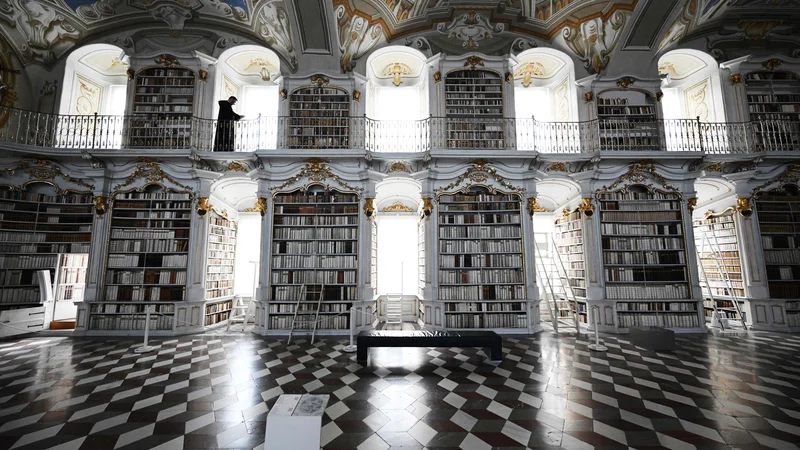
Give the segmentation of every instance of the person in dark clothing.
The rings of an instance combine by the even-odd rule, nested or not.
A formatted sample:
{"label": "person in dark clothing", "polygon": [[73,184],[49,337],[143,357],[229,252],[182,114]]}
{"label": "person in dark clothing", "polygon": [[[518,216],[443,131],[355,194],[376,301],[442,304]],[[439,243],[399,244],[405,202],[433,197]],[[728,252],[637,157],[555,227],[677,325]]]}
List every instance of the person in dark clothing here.
{"label": "person in dark clothing", "polygon": [[213,151],[234,151],[235,147],[235,136],[234,132],[235,122],[245,117],[235,113],[232,108],[238,100],[234,95],[225,100],[219,100],[219,110],[216,128],[216,132]]}

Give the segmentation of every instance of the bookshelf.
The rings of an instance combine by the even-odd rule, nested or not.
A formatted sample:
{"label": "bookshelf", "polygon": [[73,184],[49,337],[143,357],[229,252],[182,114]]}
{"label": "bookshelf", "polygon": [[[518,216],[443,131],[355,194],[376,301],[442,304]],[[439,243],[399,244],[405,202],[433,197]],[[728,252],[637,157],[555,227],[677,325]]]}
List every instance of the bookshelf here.
{"label": "bookshelf", "polygon": [[102,302],[91,304],[89,330],[144,330],[145,306],[153,305],[157,314],[151,317],[151,330],[172,330],[175,302],[185,302],[192,207],[191,194],[159,189],[152,185],[143,192],[118,193],[114,195],[111,217],[109,243]]}
{"label": "bookshelf", "polygon": [[682,203],[679,194],[651,191],[640,185],[630,185],[618,191],[598,193],[600,212],[601,242],[606,299],[615,302],[619,329],[643,325],[654,325],[682,329],[700,328],[698,302],[693,300],[690,286],[683,221]]}
{"label": "bookshelf", "polygon": [[426,267],[425,232],[425,216],[422,215],[418,223],[418,295],[420,299],[425,299],[424,290],[426,283],[426,276],[425,271]]}
{"label": "bookshelf", "polygon": [[[760,122],[754,127],[757,146],[764,148],[771,148],[785,144],[796,143],[800,138],[797,134],[797,128],[800,121],[800,77],[795,73],[783,71],[756,71],[745,75],[745,84],[750,120]],[[791,126],[788,122],[795,122]]]}
{"label": "bookshelf", "polygon": [[[588,324],[586,296],[586,275],[583,242],[582,219],[580,210],[576,210],[555,220],[554,237],[555,249],[558,253],[565,270],[568,282],[571,287],[576,299],[576,305],[568,305],[578,317],[579,322]],[[561,301],[567,302],[566,296]]]}
{"label": "bookshelf", "polygon": [[289,104],[289,115],[288,144],[289,148],[349,148],[349,128],[350,102],[348,94],[343,88],[330,87],[305,87],[297,89],[290,95]]}
{"label": "bookshelf", "polygon": [[460,193],[439,196],[438,220],[439,226],[439,300],[445,303],[445,324],[447,328],[471,329],[475,328],[520,329],[528,327],[522,248],[523,244],[521,220],[520,199],[517,195],[500,193],[493,194],[484,188],[477,187]]}
{"label": "bookshelf", "polygon": [[372,288],[372,293],[373,297],[377,295],[378,291],[378,227],[377,220],[371,220],[371,231],[372,235],[370,261],[370,265]]}
{"label": "bookshelf", "polygon": [[194,94],[195,90],[195,75],[193,71],[185,68],[162,68],[154,67],[140,70],[136,76],[135,89],[132,108],[133,119],[129,131],[128,146],[132,148],[163,147],[174,148],[189,147],[191,138]]}
{"label": "bookshelf", "polygon": [[458,69],[448,74],[445,79],[445,107],[447,126],[447,148],[477,148],[500,149],[504,148],[504,137],[503,80],[499,73],[489,70],[473,69]]}
{"label": "bookshelf", "polygon": [[597,113],[599,130],[600,146],[602,150],[660,150],[658,126],[654,98],[647,93],[634,90],[612,90],[598,94],[597,105]]}
{"label": "bookshelf", "polygon": [[[0,190],[0,309],[14,309],[40,305],[39,289],[36,274],[37,270],[50,270],[52,280],[57,274],[56,269],[64,257],[69,261],[89,253],[93,215],[92,194],[73,193],[57,194],[51,186],[41,185],[43,192],[37,192],[38,184],[25,191],[6,189]],[[83,280],[79,276],[85,277],[85,268],[83,272],[76,270],[71,275],[75,282],[72,293],[76,295],[83,292],[79,285]]]}
{"label": "bookshelf", "polygon": [[800,194],[796,185],[786,185],[781,188],[760,193],[755,201],[757,216],[761,234],[770,297],[776,299],[800,299],[800,234]]}
{"label": "bookshelf", "polygon": [[275,330],[289,330],[299,298],[302,312],[313,310],[313,314],[298,314],[298,321],[313,321],[316,316],[317,304],[321,295],[320,318],[325,320],[317,325],[317,330],[349,330],[349,317],[345,314],[357,299],[359,197],[355,194],[347,193],[314,185],[307,190],[276,194],[274,200],[270,279],[269,311],[268,328]]}
{"label": "bookshelf", "polygon": [[57,275],[55,283],[56,287],[55,298],[56,301],[82,301],[84,297],[85,289],[86,274],[88,266],[88,253],[81,253],[77,254],[61,254],[59,260]]}
{"label": "bookshelf", "polygon": [[230,314],[234,292],[235,253],[237,231],[235,222],[219,214],[212,210],[209,220],[207,249],[205,295],[206,304],[205,311],[205,325],[212,325],[227,320]]}
{"label": "bookshelf", "polygon": [[743,275],[733,209],[717,214],[707,214],[705,218],[693,221],[695,243],[698,253],[698,265],[701,266],[699,283],[702,289],[704,300],[704,312],[706,319],[710,321],[714,306],[708,294],[710,289],[717,310],[724,318],[740,320],[733,303],[734,299],[739,302],[741,312],[745,310],[744,303],[745,295]]}

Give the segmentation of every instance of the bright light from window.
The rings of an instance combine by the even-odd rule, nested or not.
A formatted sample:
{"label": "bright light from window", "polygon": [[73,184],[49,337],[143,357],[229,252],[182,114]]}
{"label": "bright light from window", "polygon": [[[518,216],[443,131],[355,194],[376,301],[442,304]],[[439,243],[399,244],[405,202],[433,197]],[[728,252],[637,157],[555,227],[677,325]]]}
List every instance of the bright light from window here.
{"label": "bright light from window", "polygon": [[379,218],[378,233],[378,295],[391,294],[418,295],[418,247],[417,216],[384,216]]}
{"label": "bright light from window", "polygon": [[368,138],[374,138],[379,150],[387,152],[400,151],[405,148],[414,148],[414,143],[420,139],[421,133],[421,106],[421,90],[417,87],[407,87],[384,86],[375,88],[374,119],[378,120]]}
{"label": "bright light from window", "polygon": [[[245,117],[238,125],[242,138],[248,141],[257,139],[258,148],[274,149],[277,145],[278,121],[278,86],[244,86],[242,95],[240,96],[241,112]],[[248,144],[244,145],[248,148],[253,148]]]}

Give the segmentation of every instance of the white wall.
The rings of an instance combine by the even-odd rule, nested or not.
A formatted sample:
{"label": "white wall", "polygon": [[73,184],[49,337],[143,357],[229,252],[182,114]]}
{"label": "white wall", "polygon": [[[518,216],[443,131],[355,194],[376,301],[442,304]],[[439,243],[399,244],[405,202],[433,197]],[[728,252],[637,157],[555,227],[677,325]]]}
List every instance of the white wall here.
{"label": "white wall", "polygon": [[418,219],[415,215],[391,216],[379,217],[378,234],[378,294],[393,294],[418,295],[418,236],[417,225]]}
{"label": "white wall", "polygon": [[234,291],[234,295],[252,296],[254,291],[255,281],[254,277],[255,273],[254,266],[250,261],[258,261],[260,256],[261,230],[261,217],[259,213],[240,213],[239,218],[237,234],[237,241],[235,259],[235,268]]}

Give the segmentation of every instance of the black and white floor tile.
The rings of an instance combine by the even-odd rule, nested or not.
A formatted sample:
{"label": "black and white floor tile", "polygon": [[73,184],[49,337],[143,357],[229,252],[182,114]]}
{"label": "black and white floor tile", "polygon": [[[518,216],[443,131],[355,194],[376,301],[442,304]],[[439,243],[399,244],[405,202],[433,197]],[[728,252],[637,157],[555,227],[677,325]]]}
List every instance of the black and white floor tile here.
{"label": "black and white floor tile", "polygon": [[526,449],[530,448],[601,449],[657,448],[680,449],[797,449],[800,442],[800,336],[766,333],[739,336],[679,336],[679,351],[661,354],[633,346],[624,336],[606,336],[607,353],[589,352],[587,337],[544,332],[537,335],[504,339],[504,360],[499,366],[487,363],[482,350],[469,348],[405,349],[375,349],[366,368],[342,351],[346,339],[301,340],[286,346],[285,338],[263,338],[249,334],[205,334],[152,342],[158,349],[145,355],[134,352],[140,341],[105,338],[37,337],[0,341],[0,449],[141,449],[264,448],[266,415],[281,393],[323,393],[331,396],[323,421],[322,438],[324,449]]}

